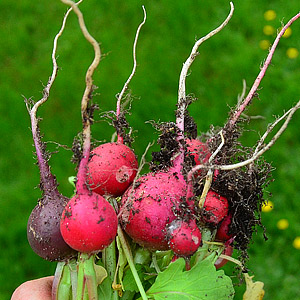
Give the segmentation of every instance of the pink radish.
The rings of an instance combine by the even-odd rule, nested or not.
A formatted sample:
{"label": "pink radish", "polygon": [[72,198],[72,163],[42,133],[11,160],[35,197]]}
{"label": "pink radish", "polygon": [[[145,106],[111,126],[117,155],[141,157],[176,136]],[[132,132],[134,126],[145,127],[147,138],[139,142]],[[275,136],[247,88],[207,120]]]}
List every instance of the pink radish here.
{"label": "pink radish", "polygon": [[209,190],[206,197],[203,207],[202,212],[202,218],[204,222],[216,225],[221,222],[228,213],[228,199],[211,190]]}
{"label": "pink radish", "polygon": [[195,253],[201,244],[201,233],[197,225],[195,220],[186,221],[180,220],[175,220],[167,226],[168,240],[170,248],[177,255],[186,257],[190,256]]}
{"label": "pink radish", "polygon": [[63,213],[61,221],[61,232],[64,239],[69,246],[78,251],[85,253],[90,253],[97,252],[104,249],[106,247],[113,241],[116,235],[118,223],[117,221],[116,214],[112,206],[101,196],[95,193],[91,193],[89,194],[75,195],[68,203]]}
{"label": "pink radish", "polygon": [[232,236],[232,234],[229,234],[229,228],[232,221],[232,215],[230,214],[228,214],[220,223],[216,233],[215,239],[218,240],[225,241],[229,240]]}
{"label": "pink radish", "polygon": [[[105,198],[91,191],[90,190],[87,185],[87,166],[90,153],[90,132],[88,130],[85,136],[86,138],[83,150],[83,158],[81,159],[77,175],[76,191],[76,195],[70,199],[63,212],[60,224],[60,229],[63,237],[67,244],[78,251],[85,253],[93,253],[102,250],[110,244],[114,239],[117,233],[117,229],[118,223],[117,216],[113,208]],[[89,129],[89,127],[85,127],[85,129]]]}
{"label": "pink radish", "polygon": [[125,193],[122,198],[122,204],[119,216],[123,228],[132,239],[140,245],[153,250],[164,250],[168,249],[168,243],[166,239],[166,233],[165,229],[167,224],[173,221],[180,209],[179,207],[185,197],[186,189],[186,184],[182,176],[174,173],[157,172],[159,173],[150,173],[139,178]]}
{"label": "pink radish", "polygon": [[188,150],[190,155],[194,158],[196,165],[207,163],[211,155],[210,150],[209,152],[208,146],[204,143],[197,139],[186,139],[187,149]]}
{"label": "pink radish", "polygon": [[131,149],[122,143],[107,143],[99,146],[91,151],[91,158],[87,165],[88,173],[88,184],[93,191],[101,195],[111,195],[115,197],[122,195],[124,192],[133,181],[137,173],[138,163],[135,155]]}

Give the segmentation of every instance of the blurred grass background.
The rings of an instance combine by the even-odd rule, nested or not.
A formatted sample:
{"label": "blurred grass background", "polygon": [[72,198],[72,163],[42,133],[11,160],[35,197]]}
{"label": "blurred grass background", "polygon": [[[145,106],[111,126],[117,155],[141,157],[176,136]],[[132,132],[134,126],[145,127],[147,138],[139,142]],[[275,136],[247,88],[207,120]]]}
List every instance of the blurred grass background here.
{"label": "blurred grass background", "polygon": [[[2,0],[0,4],[0,126],[1,130],[0,183],[0,299],[8,299],[15,288],[24,281],[54,273],[55,263],[46,262],[34,254],[28,244],[26,236],[26,225],[29,214],[40,196],[38,167],[34,164],[29,118],[22,97],[38,100],[52,70],[51,55],[53,38],[59,29],[66,7],[58,1],[35,1],[23,0],[14,5],[10,0]],[[94,99],[103,111],[115,110],[115,94],[120,91],[132,68],[132,45],[136,29],[142,18],[141,4],[145,4],[148,16],[146,24],[142,30],[138,45],[138,70],[130,85],[134,99],[128,120],[135,131],[135,141],[133,147],[140,158],[148,142],[156,140],[157,136],[151,125],[144,122],[149,120],[162,121],[174,120],[174,112],[177,96],[178,80],[182,64],[188,56],[196,38],[203,36],[222,22],[229,11],[229,1],[163,0],[100,1],[90,0],[80,4],[89,30],[100,43],[104,57],[94,77],[95,83],[99,88]],[[198,124],[198,133],[208,131],[211,124],[222,127],[242,88],[242,80],[245,79],[249,90],[268,51],[260,47],[262,40],[273,41],[275,34],[263,27],[269,25],[276,29],[299,11],[300,6],[297,1],[271,1],[245,0],[235,2],[235,13],[229,25],[220,33],[201,46],[199,55],[193,65],[187,81],[187,91],[199,99],[190,106],[190,112]],[[275,167],[274,175],[275,181],[267,188],[272,194],[273,210],[262,215],[269,239],[266,243],[259,229],[249,250],[250,259],[248,267],[256,279],[265,282],[266,300],[300,299],[299,280],[300,251],[294,241],[300,234],[300,195],[298,174],[300,170],[300,112],[293,117],[288,129],[276,144],[265,156]],[[84,87],[84,74],[93,57],[92,48],[84,39],[78,27],[76,17],[71,14],[63,35],[59,41],[57,54],[60,70],[51,92],[50,100],[38,111],[43,120],[40,124],[46,141],[53,141],[71,147],[74,136],[81,130],[80,102]],[[300,24],[298,20],[292,27],[292,34],[281,41],[259,92],[261,100],[255,100],[247,114],[265,116],[264,120],[252,120],[242,140],[245,145],[252,146],[269,123],[298,100],[300,95],[300,58],[296,54],[294,58],[288,57],[287,50],[293,48],[300,50]],[[72,188],[67,179],[74,174],[74,166],[70,161],[72,152],[61,148],[52,157],[50,162],[60,184],[60,191],[65,195],[71,196]],[[93,127],[93,137],[97,140],[110,140],[113,129],[96,114],[98,121]],[[276,11],[275,19],[267,21],[263,15],[269,9]],[[276,222],[285,218],[289,225],[285,230],[279,229]],[[237,282],[232,266],[228,265],[224,269]],[[244,287],[237,287],[236,299],[241,299]],[[57,150],[53,143],[48,145],[51,151]]]}

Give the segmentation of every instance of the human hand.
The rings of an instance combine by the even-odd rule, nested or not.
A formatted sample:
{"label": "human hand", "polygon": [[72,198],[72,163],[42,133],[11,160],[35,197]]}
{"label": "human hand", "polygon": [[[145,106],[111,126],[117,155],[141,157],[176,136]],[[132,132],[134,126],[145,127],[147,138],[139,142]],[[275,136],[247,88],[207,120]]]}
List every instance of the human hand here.
{"label": "human hand", "polygon": [[20,285],[14,292],[11,298],[11,300],[51,300],[51,293],[53,280],[54,276],[48,276],[50,277],[46,277],[34,280],[28,281]]}

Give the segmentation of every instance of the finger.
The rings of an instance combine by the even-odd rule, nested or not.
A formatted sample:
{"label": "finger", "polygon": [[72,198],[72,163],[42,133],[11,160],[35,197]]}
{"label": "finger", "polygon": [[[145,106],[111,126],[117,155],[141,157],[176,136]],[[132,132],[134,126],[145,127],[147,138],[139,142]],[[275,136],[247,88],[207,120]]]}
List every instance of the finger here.
{"label": "finger", "polygon": [[48,276],[50,277],[46,277],[34,280],[28,281],[20,285],[14,292],[11,298],[11,300],[29,300],[27,299],[34,300],[51,300],[51,293],[53,280],[54,276]]}

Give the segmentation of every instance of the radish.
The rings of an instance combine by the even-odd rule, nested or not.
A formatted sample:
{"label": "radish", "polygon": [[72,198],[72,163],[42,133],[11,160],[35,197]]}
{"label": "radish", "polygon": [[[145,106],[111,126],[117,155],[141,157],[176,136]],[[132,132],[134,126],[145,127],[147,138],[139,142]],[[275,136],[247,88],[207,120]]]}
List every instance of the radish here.
{"label": "radish", "polygon": [[32,133],[37,159],[38,165],[40,172],[40,187],[42,191],[42,197],[32,211],[29,217],[27,225],[27,235],[28,241],[33,251],[45,260],[54,261],[60,261],[67,260],[77,254],[76,252],[66,244],[61,235],[60,228],[60,219],[63,209],[69,199],[60,194],[57,187],[58,185],[54,175],[50,172],[50,167],[48,163],[48,157],[45,144],[42,142],[37,120],[36,113],[39,106],[43,103],[44,99],[42,99],[35,104],[32,108],[29,108],[29,103],[26,103],[30,116],[31,121]]}
{"label": "radish", "polygon": [[186,184],[181,174],[166,172],[159,172],[157,173],[150,173],[139,178],[125,193],[122,198],[122,202],[119,217],[123,228],[130,237],[136,242],[142,246],[154,250],[168,250],[168,243],[166,239],[166,225],[174,220],[179,212],[181,204],[186,194]]}
{"label": "radish", "polygon": [[[217,269],[218,269],[224,266],[228,261],[229,260],[219,257],[218,258],[215,262],[214,264],[216,268]],[[229,256],[232,256],[233,251],[233,247],[229,245],[223,250],[222,254]]]}
{"label": "radish", "polygon": [[198,165],[203,164],[208,162],[211,155],[211,154],[207,145],[199,140],[197,139],[186,139],[187,148],[188,152],[194,159],[196,165]]}
{"label": "radish", "polygon": [[53,261],[59,261],[66,260],[76,255],[76,252],[68,246],[62,237],[60,230],[60,217],[68,199],[60,194],[54,191],[50,194],[45,194],[32,211],[29,217],[27,227],[27,236],[29,244],[35,253],[46,260]]}
{"label": "radish", "polygon": [[229,214],[228,215],[224,217],[224,218],[219,225],[219,226],[216,233],[215,239],[217,240],[226,241],[230,239],[234,235],[230,234],[229,233],[230,229],[230,225],[232,221],[232,216],[233,215]]}
{"label": "radish", "polygon": [[85,253],[90,253],[97,252],[104,249],[106,247],[114,240],[117,232],[117,226],[118,224],[115,211],[108,201],[101,196],[94,193],[89,194],[75,195],[68,203],[62,215],[61,222],[61,232],[64,239],[69,246],[78,251]]}
{"label": "radish", "polygon": [[228,199],[211,190],[209,190],[206,197],[202,210],[201,214],[202,216],[202,220],[206,223],[217,225],[228,214]]}
{"label": "radish", "polygon": [[106,247],[113,241],[117,233],[117,229],[118,223],[117,216],[113,208],[110,204],[104,197],[93,192],[89,188],[87,182],[87,167],[90,155],[90,127],[89,120],[83,118],[84,125],[83,130],[85,139],[83,146],[83,154],[78,169],[76,187],[76,195],[70,199],[63,212],[60,224],[60,229],[63,237],[67,244],[78,251],[85,253],[92,254],[104,249]]}
{"label": "radish", "polygon": [[90,188],[95,192],[101,195],[110,195],[116,197],[122,195],[124,192],[133,181],[137,173],[138,163],[134,152],[127,146],[121,143],[105,143],[95,148],[91,153],[91,158],[88,164],[88,183]]}
{"label": "radish", "polygon": [[177,255],[186,257],[190,256],[195,253],[201,244],[201,233],[194,219],[187,221],[180,220],[176,219],[167,226],[168,238],[168,242],[171,250]]}

